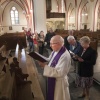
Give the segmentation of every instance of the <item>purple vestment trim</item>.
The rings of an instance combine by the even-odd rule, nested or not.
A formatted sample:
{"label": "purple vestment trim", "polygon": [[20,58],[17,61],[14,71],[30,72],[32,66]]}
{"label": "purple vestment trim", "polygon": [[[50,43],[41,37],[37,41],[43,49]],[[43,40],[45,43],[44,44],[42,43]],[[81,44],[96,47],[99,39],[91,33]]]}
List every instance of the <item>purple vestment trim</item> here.
{"label": "purple vestment trim", "polygon": [[[47,100],[54,100],[54,96],[55,86],[55,78],[48,77],[47,86]],[[51,67],[55,67],[57,64],[61,56],[66,50],[67,49],[63,46],[58,53],[54,58],[51,64]],[[54,53],[54,51],[52,55],[53,57]]]}

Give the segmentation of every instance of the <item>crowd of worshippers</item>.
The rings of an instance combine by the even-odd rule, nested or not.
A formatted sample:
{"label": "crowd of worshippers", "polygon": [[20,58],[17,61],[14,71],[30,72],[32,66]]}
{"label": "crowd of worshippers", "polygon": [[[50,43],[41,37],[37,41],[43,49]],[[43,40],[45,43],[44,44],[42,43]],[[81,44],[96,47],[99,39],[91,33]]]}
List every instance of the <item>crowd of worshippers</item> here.
{"label": "crowd of worshippers", "polygon": [[50,39],[53,38],[51,37],[55,35],[55,34],[52,29],[49,29],[46,35],[47,36],[45,36],[43,31],[40,31],[39,35],[37,32],[33,33],[31,32],[31,28],[27,29],[29,30],[25,29],[24,31],[26,35],[27,41],[29,45],[29,52],[35,51],[38,52],[43,55],[44,47],[45,46],[47,47],[45,48],[50,48]]}
{"label": "crowd of worshippers", "polygon": [[[80,87],[83,89],[81,94],[77,97],[80,98],[84,98],[84,100],[90,100],[90,96],[89,92],[90,88],[93,84],[93,80],[94,66],[96,62],[97,55],[97,51],[94,50],[90,45],[91,40],[90,39],[88,36],[82,36],[78,42],[77,37],[75,37],[72,30],[68,33],[69,35],[63,39],[60,35],[56,35],[51,38],[49,42],[49,43],[47,42],[49,45],[52,49],[53,50],[49,58],[50,58],[50,60],[48,64],[47,63],[39,62],[41,66],[42,67],[44,68],[44,72],[43,75],[47,77],[48,77],[48,83],[47,81],[48,86],[47,95],[47,100],[70,100],[70,95],[69,91],[68,78],[66,78],[66,75],[68,75],[68,73],[73,72],[75,73],[75,77],[76,79],[74,81],[76,87]],[[71,61],[71,64],[69,64],[70,62]],[[67,81],[67,82],[65,81],[66,79]],[[66,46],[66,50],[65,48]],[[70,57],[69,55],[70,53]],[[71,59],[70,58],[71,56]]]}
{"label": "crowd of worshippers", "polygon": [[[79,96],[79,98],[84,98],[85,96],[85,100],[90,100],[90,97],[89,92],[90,88],[93,84],[93,80],[94,66],[96,62],[97,56],[97,51],[94,50],[90,45],[91,40],[90,39],[88,36],[85,36],[81,37],[79,41],[78,42],[77,37],[74,36],[73,31],[74,30],[69,31],[69,35],[68,36],[64,38],[64,46],[68,49],[66,50],[71,51],[71,59],[72,57],[71,61],[72,69],[71,67],[70,71],[75,73],[76,77],[75,82],[74,80],[76,87],[79,86],[83,89],[83,91]],[[76,55],[73,55],[74,54]]]}
{"label": "crowd of worshippers", "polygon": [[[93,80],[94,66],[96,62],[97,55],[97,51],[94,50],[90,45],[91,40],[90,39],[88,36],[82,36],[78,42],[77,37],[75,37],[72,30],[68,32],[69,35],[63,39],[60,35],[55,35],[55,34],[51,29],[46,35],[44,39],[44,34],[42,30],[39,35],[37,33],[31,34],[31,29],[30,29],[26,32],[27,40],[29,43],[30,51],[33,50],[39,51],[38,50],[38,45],[39,41],[46,43],[47,48],[51,50],[52,50],[51,55],[50,55],[48,64],[43,62],[39,62],[40,64],[44,69],[43,75],[47,77],[48,77],[47,88],[48,88],[47,93],[47,100],[70,100],[70,95],[69,90],[68,79],[67,77],[69,72],[74,72],[75,74],[76,79],[74,80],[76,87],[80,87],[83,89],[82,93],[77,97],[81,98],[86,98],[83,100],[90,100],[90,96],[89,92],[90,88],[93,84]],[[10,66],[11,68],[11,72],[15,72],[17,82],[19,83],[17,84],[22,84],[27,83],[27,80],[28,74],[23,74],[21,68],[19,68],[19,63],[17,60],[17,58],[13,58],[13,62]],[[39,46],[40,50],[39,53],[43,54],[43,45]],[[3,59],[5,59],[4,57]]]}

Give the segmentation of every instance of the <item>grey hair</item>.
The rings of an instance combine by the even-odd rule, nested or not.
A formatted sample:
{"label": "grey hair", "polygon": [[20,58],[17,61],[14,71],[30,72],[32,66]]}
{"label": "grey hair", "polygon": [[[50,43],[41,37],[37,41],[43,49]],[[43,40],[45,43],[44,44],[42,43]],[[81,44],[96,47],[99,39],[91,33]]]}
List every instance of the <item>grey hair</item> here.
{"label": "grey hair", "polygon": [[60,43],[63,47],[64,43],[64,40],[60,35],[56,35],[54,36],[50,39]]}
{"label": "grey hair", "polygon": [[74,36],[69,36],[68,35],[67,40],[75,40]]}
{"label": "grey hair", "polygon": [[84,37],[80,38],[80,42],[89,43],[89,45],[91,41],[89,37],[87,36],[82,36]]}

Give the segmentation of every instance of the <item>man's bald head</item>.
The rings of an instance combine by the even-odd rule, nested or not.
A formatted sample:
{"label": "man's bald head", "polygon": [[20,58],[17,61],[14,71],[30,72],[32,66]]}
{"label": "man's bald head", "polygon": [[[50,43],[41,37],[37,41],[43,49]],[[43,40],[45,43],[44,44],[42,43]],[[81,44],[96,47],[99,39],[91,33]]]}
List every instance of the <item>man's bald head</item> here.
{"label": "man's bald head", "polygon": [[64,39],[59,35],[56,35],[52,37],[50,41],[57,42],[61,44],[63,47],[64,43]]}
{"label": "man's bald head", "polygon": [[52,37],[50,41],[50,45],[51,47],[54,51],[58,51],[64,44],[64,40],[60,35],[56,35]]}

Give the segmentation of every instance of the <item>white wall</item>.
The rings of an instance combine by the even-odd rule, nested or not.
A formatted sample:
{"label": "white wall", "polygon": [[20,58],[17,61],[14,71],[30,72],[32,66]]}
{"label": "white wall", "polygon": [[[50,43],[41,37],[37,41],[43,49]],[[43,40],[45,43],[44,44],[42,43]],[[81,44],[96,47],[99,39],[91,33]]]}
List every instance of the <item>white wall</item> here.
{"label": "white wall", "polygon": [[[7,33],[12,32],[16,32],[16,31],[20,32],[24,31],[22,29],[22,27],[27,27],[27,22],[24,14],[22,13],[23,11],[21,7],[19,5],[12,1],[10,4],[8,4],[4,11],[3,18],[3,32],[7,32]],[[11,24],[10,11],[13,5],[14,6],[17,8],[17,9],[19,13],[19,24],[17,25],[13,25]],[[13,30],[9,30],[9,26],[12,26]]]}

